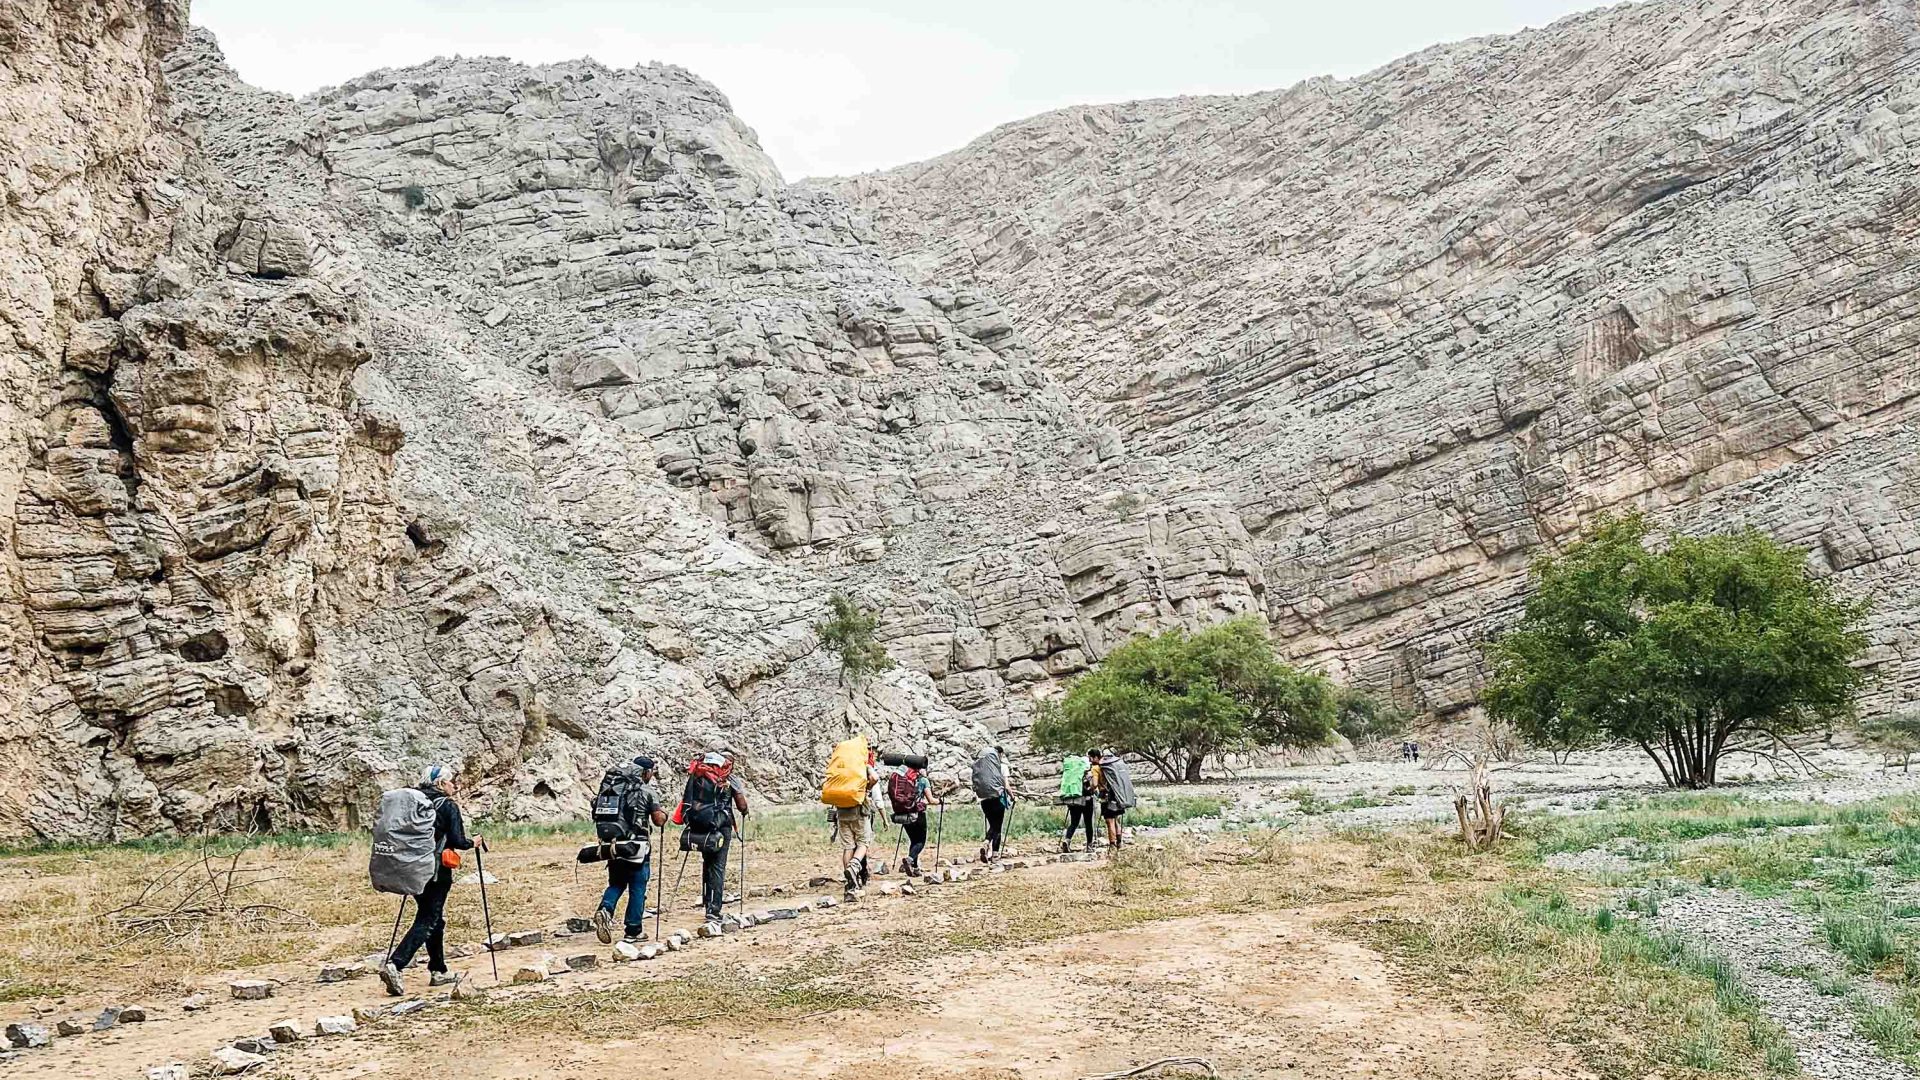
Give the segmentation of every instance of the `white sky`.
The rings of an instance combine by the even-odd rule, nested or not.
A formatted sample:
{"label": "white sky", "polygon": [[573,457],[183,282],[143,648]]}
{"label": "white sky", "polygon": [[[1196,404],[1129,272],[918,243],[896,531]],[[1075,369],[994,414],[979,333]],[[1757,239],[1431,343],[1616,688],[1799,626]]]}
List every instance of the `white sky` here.
{"label": "white sky", "polygon": [[300,95],[376,68],[411,65],[439,55],[505,55],[531,64],[588,56],[618,68],[654,60],[680,64],[719,86],[789,179],[889,168],[953,150],[998,125],[1058,107],[1193,93],[1239,93],[1281,88],[1315,75],[1354,76],[1431,44],[1544,24],[1599,0],[966,0],[784,4],[771,0],[334,0],[315,4],[273,0],[192,0],[193,22],[213,30],[240,76],[258,86]]}

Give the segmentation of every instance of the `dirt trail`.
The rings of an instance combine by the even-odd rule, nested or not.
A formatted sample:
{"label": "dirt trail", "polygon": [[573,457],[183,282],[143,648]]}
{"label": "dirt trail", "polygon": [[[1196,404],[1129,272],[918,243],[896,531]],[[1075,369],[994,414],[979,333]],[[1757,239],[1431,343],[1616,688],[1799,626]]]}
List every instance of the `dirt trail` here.
{"label": "dirt trail", "polygon": [[[273,1056],[265,1074],[319,1080],[443,1073],[456,1061],[460,1076],[663,1077],[722,1071],[731,1078],[1002,1077],[1066,1080],[1175,1055],[1204,1055],[1229,1077],[1571,1077],[1584,1075],[1567,1054],[1402,988],[1383,958],[1319,925],[1344,909],[1313,907],[1257,914],[1174,918],[1101,934],[1082,934],[995,953],[976,951],[894,963],[871,943],[912,926],[932,935],[952,926],[963,889],[1037,889],[1087,868],[1054,864],[905,899],[879,898],[754,930],[647,963],[606,967],[543,986],[496,991],[494,1000],[533,999],[677,978],[716,966],[745,978],[827,954],[848,968],[853,984],[887,995],[885,1006],[842,1009],[782,1022],[738,1015],[680,1029],[652,1023],[638,1010],[640,1029],[494,1038],[450,1008],[379,1023],[351,1036],[303,1043]],[[303,1018],[389,1001],[370,980],[334,985],[289,985],[267,1003],[223,1002],[213,1011],[66,1044],[16,1063],[20,1075],[138,1077],[143,1067],[169,1061],[201,1063],[214,1046],[288,1016]],[[587,936],[553,951],[605,951]],[[485,982],[486,960],[478,957],[464,965]]]}

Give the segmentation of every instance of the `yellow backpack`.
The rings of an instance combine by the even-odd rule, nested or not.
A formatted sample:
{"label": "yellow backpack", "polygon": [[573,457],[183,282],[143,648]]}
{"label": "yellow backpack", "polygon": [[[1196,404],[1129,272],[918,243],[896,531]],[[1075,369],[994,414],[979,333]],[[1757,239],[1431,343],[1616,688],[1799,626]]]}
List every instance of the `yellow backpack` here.
{"label": "yellow backpack", "polygon": [[820,801],[829,806],[845,809],[862,805],[866,799],[869,749],[865,735],[860,735],[835,745],[827,765]]}

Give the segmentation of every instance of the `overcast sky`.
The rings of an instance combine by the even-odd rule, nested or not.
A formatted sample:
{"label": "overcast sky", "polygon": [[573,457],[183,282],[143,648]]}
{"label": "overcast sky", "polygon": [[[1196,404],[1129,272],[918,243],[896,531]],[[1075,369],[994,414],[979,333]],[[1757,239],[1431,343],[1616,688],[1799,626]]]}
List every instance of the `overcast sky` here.
{"label": "overcast sky", "polygon": [[214,31],[239,75],[255,85],[300,95],[377,68],[417,63],[439,55],[501,55],[536,63],[588,56],[618,68],[654,60],[680,64],[720,86],[789,179],[889,168],[955,149],[999,124],[1068,105],[1201,93],[1234,93],[1281,88],[1315,75],[1354,76],[1430,44],[1539,25],[1600,3],[1590,0],[966,0],[784,4],[766,0],[338,0],[304,4],[270,0],[192,0],[193,21]]}

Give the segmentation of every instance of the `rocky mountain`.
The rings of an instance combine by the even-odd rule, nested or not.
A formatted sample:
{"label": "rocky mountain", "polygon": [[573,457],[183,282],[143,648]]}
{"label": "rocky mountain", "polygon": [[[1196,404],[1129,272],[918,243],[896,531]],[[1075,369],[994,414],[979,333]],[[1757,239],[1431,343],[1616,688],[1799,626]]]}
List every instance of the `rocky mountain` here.
{"label": "rocky mountain", "polygon": [[[1648,506],[1687,526],[1763,523],[1882,598],[1876,631],[1887,696],[1912,694],[1914,455],[1916,28],[1911,6],[1659,2],[1585,15],[1536,33],[1433,49],[1367,77],[1262,95],[1086,107],[1009,126],[946,158],[872,177],[789,186],[717,89],[679,68],[453,58],[372,74],[298,100],[246,87],[176,0],[32,0],[0,10],[0,384],[0,836],[113,837],[168,830],[354,825],[374,794],[431,758],[459,764],[493,813],[574,817],[601,769],[621,756],[731,745],[761,794],[798,795],[848,724],[957,768],[983,741],[1019,735],[1040,696],[1138,630],[1260,612],[1293,654],[1448,716],[1472,704],[1474,641],[1512,608],[1526,555],[1605,507]],[[810,629],[837,590],[874,607],[897,670],[848,690]]]}
{"label": "rocky mountain", "polygon": [[[1029,685],[1076,669],[1139,622],[1256,609],[1259,584],[1234,515],[1192,478],[1164,470],[1134,481],[1113,432],[1082,425],[991,294],[903,278],[837,198],[787,186],[718,90],[681,69],[454,59],[373,74],[299,101],[247,88],[175,5],[157,1],[100,19],[91,6],[53,3],[9,31],[74,109],[22,120],[26,143],[87,148],[100,162],[33,170],[17,206],[91,210],[80,225],[51,213],[7,222],[17,259],[93,229],[57,274],[25,264],[8,270],[45,299],[9,354],[8,529],[0,750],[23,780],[0,787],[0,833],[89,838],[178,829],[354,824],[374,794],[429,759],[457,762],[499,813],[574,817],[604,766],[639,750],[674,758],[720,742],[735,748],[762,793],[801,791],[848,722],[956,768],[993,735],[1024,723]],[[810,628],[837,589],[878,608],[900,668],[849,693]],[[98,85],[130,81],[145,93],[128,101],[88,96]]]}
{"label": "rocky mountain", "polygon": [[1076,107],[1006,126],[945,157],[880,174],[819,183],[864,210],[910,276],[988,287],[1005,297],[1038,358],[1087,417],[1120,430],[1134,455],[1201,474],[1231,501],[1264,584],[1263,609],[1291,651],[1444,716],[1470,707],[1479,673],[1477,643],[1515,609],[1529,551],[1563,543],[1596,512],[1638,506],[1686,529],[1752,524],[1813,551],[1816,564],[1878,602],[1873,628],[1881,703],[1920,698],[1920,587],[1913,572],[1920,543],[1920,246],[1920,14],[1903,0],[1656,0],[1581,14],[1541,30],[1432,48],[1350,82],[1318,78],[1276,93]]}

